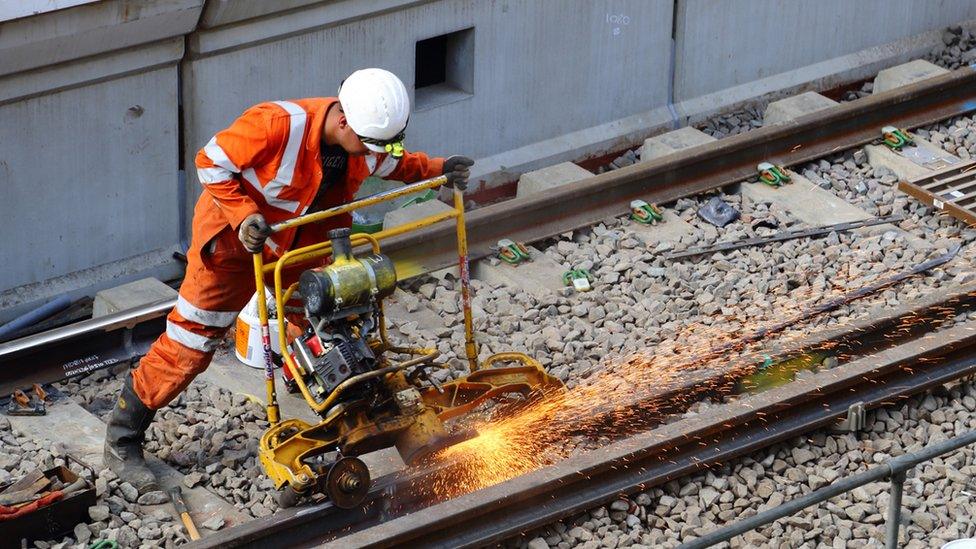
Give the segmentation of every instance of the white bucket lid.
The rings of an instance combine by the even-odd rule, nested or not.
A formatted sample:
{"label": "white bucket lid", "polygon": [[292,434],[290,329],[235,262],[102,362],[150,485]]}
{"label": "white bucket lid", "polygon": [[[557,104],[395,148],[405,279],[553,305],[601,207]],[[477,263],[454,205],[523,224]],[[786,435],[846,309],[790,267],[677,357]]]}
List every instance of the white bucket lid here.
{"label": "white bucket lid", "polygon": [[976,549],[976,538],[965,538],[951,541],[941,546],[942,549]]}

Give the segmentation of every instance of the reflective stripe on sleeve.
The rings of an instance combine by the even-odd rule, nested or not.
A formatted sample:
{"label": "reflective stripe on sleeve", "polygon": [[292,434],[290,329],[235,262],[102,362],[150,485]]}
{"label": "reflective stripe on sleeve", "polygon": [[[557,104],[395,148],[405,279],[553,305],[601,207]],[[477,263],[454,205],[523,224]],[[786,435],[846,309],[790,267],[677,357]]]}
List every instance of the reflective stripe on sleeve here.
{"label": "reflective stripe on sleeve", "polygon": [[204,148],[204,152],[209,159],[216,165],[221,167],[234,173],[239,173],[240,171],[238,167],[230,160],[222,148],[217,143],[215,135]]}
{"label": "reflective stripe on sleeve", "polygon": [[203,352],[209,353],[214,351],[220,341],[220,338],[211,338],[194,333],[167,320],[166,329],[167,336],[172,340],[186,347]]}
{"label": "reflective stripe on sleeve", "polygon": [[197,171],[198,178],[201,184],[209,184],[226,181],[233,179],[234,173],[219,166],[218,167],[208,168],[198,168]]}
{"label": "reflective stripe on sleeve", "polygon": [[266,188],[262,188],[260,181],[254,169],[248,168],[241,175],[248,184],[264,196],[265,200],[268,204],[290,212],[295,212],[299,206],[299,202],[282,199],[266,191]]}
{"label": "reflective stripe on sleeve", "polygon": [[185,319],[205,326],[222,328],[230,326],[234,321],[238,315],[238,311],[211,311],[199,308],[192,304],[181,295],[179,295],[177,301],[176,308],[178,313]]}

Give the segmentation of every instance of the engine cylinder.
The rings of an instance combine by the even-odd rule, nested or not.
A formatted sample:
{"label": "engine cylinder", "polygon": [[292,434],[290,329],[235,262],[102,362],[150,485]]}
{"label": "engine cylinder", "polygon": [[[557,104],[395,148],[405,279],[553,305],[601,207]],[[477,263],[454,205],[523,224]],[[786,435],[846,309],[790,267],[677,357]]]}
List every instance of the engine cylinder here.
{"label": "engine cylinder", "polygon": [[299,291],[309,314],[319,316],[331,314],[341,310],[366,304],[373,298],[382,299],[392,294],[395,289],[397,280],[395,268],[392,260],[382,254],[371,254],[360,257],[353,257],[349,229],[335,229],[329,232],[333,250],[332,264],[303,272],[299,279]]}

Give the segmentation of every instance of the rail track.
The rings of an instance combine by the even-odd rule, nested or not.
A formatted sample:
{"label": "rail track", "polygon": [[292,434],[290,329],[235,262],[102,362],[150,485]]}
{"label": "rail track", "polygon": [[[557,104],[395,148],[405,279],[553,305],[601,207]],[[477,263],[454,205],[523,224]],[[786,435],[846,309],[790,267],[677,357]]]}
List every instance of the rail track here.
{"label": "rail track", "polygon": [[[822,426],[846,414],[850,405],[878,406],[976,372],[976,326],[965,323],[941,330],[935,338],[926,335],[947,319],[976,307],[976,288],[960,287],[949,295],[933,297],[899,310],[780,347],[761,333],[762,353],[780,361],[822,350],[844,354],[849,360],[840,366],[693,417],[663,424],[668,415],[683,410],[664,406],[680,394],[729,394],[741,390],[741,380],[754,372],[759,352],[751,348],[725,349],[715,357],[723,368],[693,368],[677,383],[659,391],[641,394],[627,406],[653,409],[631,436],[498,484],[442,501],[424,488],[449,465],[378,479],[363,509],[341,510],[326,503],[285,511],[219,532],[197,543],[196,547],[310,545],[332,542],[344,547],[426,546],[435,547],[473,547],[492,543],[606,502],[620,495],[650,487]],[[472,258],[489,256],[493,244],[502,237],[531,243],[624,214],[633,198],[662,204],[752,178],[759,162],[794,165],[875,140],[882,125],[913,128],[976,110],[976,69],[964,68],[940,77],[848,103],[782,125],[766,127],[684,151],[666,158],[617,170],[540,196],[513,200],[479,209],[467,216]],[[51,382],[123,362],[143,353],[162,328],[162,319],[173,303],[163,302],[0,344],[0,395],[29,382]],[[393,238],[383,247],[395,260],[402,278],[425,274],[454,263],[453,230],[434,225],[414,236]]]}
{"label": "rail track", "polygon": [[[603,411],[608,422],[619,405],[649,410],[642,418],[630,418],[647,430],[515,478],[452,499],[441,500],[429,489],[440,475],[450,475],[450,465],[378,479],[363,509],[343,510],[326,503],[307,508],[286,510],[214,535],[194,547],[316,546],[328,542],[343,547],[477,547],[487,545],[635,492],[670,481],[820,427],[846,415],[854,404],[868,408],[894,403],[932,387],[976,373],[976,322],[960,323],[931,335],[934,328],[952,318],[976,309],[976,286],[968,285],[898,310],[778,347],[774,341],[757,351],[730,347],[717,356],[689,361],[698,366],[673,382],[638,395],[633,401],[608,403]],[[780,362],[822,352],[848,357],[845,364],[737,401],[694,417],[663,424],[668,415],[681,413],[697,397],[740,392],[764,356]]]}
{"label": "rail track", "polygon": [[[665,158],[612,171],[537,196],[508,200],[466,214],[470,258],[474,260],[491,255],[493,246],[501,237],[531,243],[624,214],[634,198],[654,203],[664,203],[733,184],[755,176],[757,164],[766,160],[781,166],[791,166],[876,140],[883,125],[913,128],[976,110],[976,69],[968,67],[935,78],[843,104],[779,125],[769,126],[676,153]],[[0,344],[0,394],[9,394],[26,376],[37,382],[51,382],[141,356],[163,328],[160,320],[176,303],[172,299]],[[440,224],[384,242],[384,251],[394,259],[401,280],[453,265],[456,261],[452,228]]]}

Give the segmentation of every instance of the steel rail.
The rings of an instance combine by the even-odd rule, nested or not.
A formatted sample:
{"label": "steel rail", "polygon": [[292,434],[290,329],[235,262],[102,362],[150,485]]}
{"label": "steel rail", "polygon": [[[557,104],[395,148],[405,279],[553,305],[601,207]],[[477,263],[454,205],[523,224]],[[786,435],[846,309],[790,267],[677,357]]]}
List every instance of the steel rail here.
{"label": "steel rail", "polygon": [[[326,504],[313,507],[285,510],[265,519],[256,520],[223,532],[198,546],[203,547],[244,546],[263,546],[277,543],[300,544],[311,539],[316,542],[324,541],[328,535],[376,526],[380,521],[393,519],[410,510],[415,517],[426,516],[431,502],[422,488],[439,470],[417,472],[409,479],[386,477],[378,480],[363,510],[345,512]],[[913,306],[906,306],[888,315],[874,314],[850,326],[817,332],[803,340],[784,345],[772,341],[756,355],[735,355],[731,370],[739,370],[740,376],[749,370],[738,366],[758,363],[758,354],[771,355],[777,361],[824,349],[845,353],[864,347],[869,353],[907,341],[914,341],[928,329],[951,317],[976,307],[976,294],[971,284],[950,289],[940,296],[929,296]],[[659,420],[667,413],[684,411],[673,407],[673,400],[689,392],[702,396],[708,393],[728,393],[735,385],[735,376],[722,371],[690,371],[672,386],[634,402],[615,402],[615,405],[635,407],[657,411],[643,415],[642,420]],[[662,448],[690,444],[690,457],[700,450],[699,442],[687,438],[682,430],[696,428],[694,423],[683,422],[679,428],[668,426],[653,432]],[[439,504],[464,506],[464,498]],[[516,486],[505,482],[503,492],[516,492]],[[342,544],[359,538],[340,538]],[[394,502],[399,508],[391,512],[390,505]],[[842,370],[835,369],[828,372],[830,376]],[[912,323],[912,330],[905,329],[908,322]],[[725,427],[734,425],[723,419]],[[577,465],[569,464],[569,471]],[[470,495],[462,498],[479,497]]]}
{"label": "steel rail", "polygon": [[[470,259],[486,257],[501,237],[531,243],[626,213],[633,198],[660,204],[711,190],[754,177],[757,163],[768,160],[782,166],[795,165],[877,139],[885,124],[909,129],[976,110],[976,69],[965,67],[944,75],[832,107],[784,124],[769,126],[682,151],[666,157],[608,172],[534,197],[518,198],[476,210],[466,215]],[[125,327],[109,327],[83,322],[6,343],[0,344],[0,395],[9,394],[13,388],[33,382],[49,382],[137,357],[146,352],[143,343],[161,333],[164,325],[160,318],[175,305],[175,299],[124,311],[111,316]],[[400,279],[405,279],[456,264],[455,233],[451,224],[439,224],[411,234],[394,237],[384,243],[384,251],[394,259]],[[88,369],[76,370],[70,364],[88,361]],[[123,345],[129,337],[136,343]]]}
{"label": "steel rail", "polygon": [[[976,333],[972,324],[954,327],[934,337],[910,343],[721,408],[712,413],[680,421],[564,461],[511,480],[345,536],[334,540],[337,547],[481,547],[609,502],[615,498],[653,487],[810,431],[845,415],[851,405],[862,403],[867,408],[889,404],[932,387],[976,373]],[[322,538],[307,540],[312,543],[332,541]]]}
{"label": "steel rail", "polygon": [[0,398],[25,385],[52,382],[100,369],[130,360],[147,352],[150,345],[165,328],[165,316],[175,305],[175,300],[161,300],[136,309],[121,311],[101,317],[90,319],[0,344]]}

